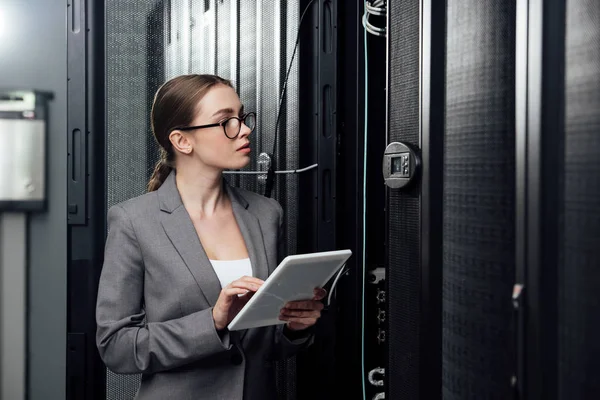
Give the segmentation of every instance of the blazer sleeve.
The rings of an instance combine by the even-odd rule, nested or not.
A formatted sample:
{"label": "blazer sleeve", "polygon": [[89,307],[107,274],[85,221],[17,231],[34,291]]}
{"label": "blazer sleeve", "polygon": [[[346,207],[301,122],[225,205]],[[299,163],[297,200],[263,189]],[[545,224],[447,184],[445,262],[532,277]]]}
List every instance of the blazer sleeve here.
{"label": "blazer sleeve", "polygon": [[108,212],[108,224],[109,230],[105,250],[105,258],[99,284],[96,312],[97,329],[96,342],[101,358],[109,369],[117,373],[152,373],[172,369],[231,349],[229,334],[225,333],[221,335],[217,333],[212,315],[212,308],[204,309],[181,318],[160,322],[146,322],[143,306],[144,286],[144,267],[142,253],[132,223],[125,210],[119,206],[113,206]]}
{"label": "blazer sleeve", "polygon": [[[271,358],[278,360],[288,358],[305,349],[311,345],[314,341],[314,326],[303,331],[297,332],[293,332],[286,329],[286,325],[277,325],[274,337],[275,341]],[[278,228],[277,255],[278,264],[284,259],[287,254],[283,233],[284,233],[283,225],[284,221],[284,212],[280,204],[275,199],[274,201],[278,214]]]}

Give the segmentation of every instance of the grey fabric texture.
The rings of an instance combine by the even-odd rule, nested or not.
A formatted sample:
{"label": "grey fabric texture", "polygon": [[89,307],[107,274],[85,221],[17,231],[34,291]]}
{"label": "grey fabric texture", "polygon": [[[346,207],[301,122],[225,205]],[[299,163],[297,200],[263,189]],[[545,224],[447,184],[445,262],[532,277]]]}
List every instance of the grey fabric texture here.
{"label": "grey fabric texture", "polygon": [[[112,206],[108,213],[108,234],[96,308],[97,344],[101,357],[110,370],[117,373],[142,374],[142,381],[136,399],[276,399],[274,362],[291,356],[312,343],[311,332],[291,342],[284,334],[283,325],[217,334],[212,316],[212,310],[222,288],[177,191],[174,171],[158,190]],[[266,280],[283,257],[282,235],[283,211],[277,201],[231,186],[224,181],[224,187],[231,200],[234,214],[247,246],[254,276]]]}

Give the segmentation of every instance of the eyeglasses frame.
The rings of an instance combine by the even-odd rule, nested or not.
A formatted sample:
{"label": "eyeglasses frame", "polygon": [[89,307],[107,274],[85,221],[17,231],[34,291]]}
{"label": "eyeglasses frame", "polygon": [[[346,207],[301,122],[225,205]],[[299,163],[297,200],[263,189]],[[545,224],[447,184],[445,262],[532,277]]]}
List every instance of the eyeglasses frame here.
{"label": "eyeglasses frame", "polygon": [[[249,112],[240,117],[230,117],[217,123],[196,126],[178,127],[173,128],[171,131],[179,130],[182,131],[188,131],[192,130],[210,128],[219,126],[223,126],[223,131],[225,135],[228,139],[233,140],[237,138],[241,132],[242,124],[246,125],[249,129],[245,122],[248,116],[253,115],[255,119],[255,124],[254,128],[250,128],[252,133],[256,127],[256,123],[257,117],[255,112]],[[238,133],[233,137],[228,136],[226,130],[226,124],[232,119],[237,119],[240,123]]]}

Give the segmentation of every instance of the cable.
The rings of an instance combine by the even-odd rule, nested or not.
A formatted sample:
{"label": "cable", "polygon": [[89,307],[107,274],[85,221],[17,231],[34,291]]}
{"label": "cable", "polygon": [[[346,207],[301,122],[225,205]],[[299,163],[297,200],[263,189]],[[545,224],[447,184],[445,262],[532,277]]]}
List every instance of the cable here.
{"label": "cable", "polygon": [[370,14],[378,16],[386,16],[386,9],[383,7],[376,7],[372,5],[367,4],[366,7],[366,9]]}
{"label": "cable", "polygon": [[366,30],[370,33],[376,36],[385,37],[386,35],[386,29],[376,27],[369,23],[367,14],[363,15],[363,25]]}
{"label": "cable", "polygon": [[318,167],[318,164],[313,164],[313,165],[300,169],[293,170],[275,171],[276,174],[288,174],[301,173]]}
{"label": "cable", "polygon": [[[318,164],[314,164],[307,167],[299,169],[294,170],[274,171],[275,174],[296,174],[300,173],[305,172],[318,167]],[[239,175],[264,175],[266,171],[223,171],[223,174]]]}
{"label": "cable", "polygon": [[375,26],[369,22],[369,18],[371,15],[376,16],[380,16],[384,17],[387,15],[386,2],[384,1],[375,1],[372,3],[366,0],[365,5],[365,10],[362,19],[362,24],[365,29],[370,33],[376,36],[382,37],[386,37],[386,28],[380,28]]}
{"label": "cable", "polygon": [[343,272],[347,272],[346,268],[346,264],[344,264],[336,276],[330,289],[329,295],[328,297],[327,306],[331,306],[331,300],[335,290],[337,284],[339,279],[345,273]]}
{"label": "cable", "polygon": [[276,162],[276,152],[277,146],[278,128],[281,115],[281,110],[287,87],[288,80],[296,53],[299,42],[302,22],[311,5],[315,2],[315,0],[311,0],[306,6],[301,15],[298,26],[297,36],[289,66],[285,78],[279,102],[277,115],[272,153],[273,161],[267,173],[267,177],[265,191],[265,196],[270,198],[274,180],[275,173],[274,170],[274,165]]}
{"label": "cable", "polygon": [[[364,95],[365,99],[364,124],[364,141],[363,176],[363,209],[362,234],[363,238],[362,251],[362,299],[361,314],[362,318],[361,325],[361,355],[362,375],[361,379],[363,396],[363,400],[366,400],[365,351],[365,302],[366,280],[366,274],[367,270],[366,265],[366,192],[367,170],[367,143],[368,109],[368,59],[367,36],[367,31],[365,27],[364,34],[364,76],[365,86]],[[366,8],[367,1],[364,2]]]}

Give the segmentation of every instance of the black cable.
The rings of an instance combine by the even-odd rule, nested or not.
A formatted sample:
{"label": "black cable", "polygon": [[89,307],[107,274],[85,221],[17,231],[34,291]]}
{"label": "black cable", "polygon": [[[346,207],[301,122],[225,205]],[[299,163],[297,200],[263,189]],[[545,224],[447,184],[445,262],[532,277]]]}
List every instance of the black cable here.
{"label": "black cable", "polygon": [[299,20],[297,36],[294,48],[283,86],[279,102],[278,109],[273,147],[271,155],[272,157],[272,161],[267,173],[265,192],[265,197],[270,197],[274,183],[275,171],[275,163],[276,159],[275,155],[277,147],[278,128],[281,114],[281,110],[287,87],[288,80],[296,53],[300,37],[300,31],[302,26],[302,22],[308,10],[315,0],[311,0],[304,9]]}

